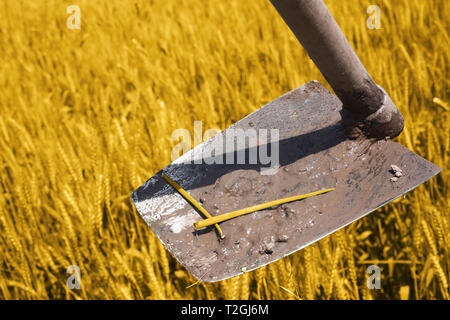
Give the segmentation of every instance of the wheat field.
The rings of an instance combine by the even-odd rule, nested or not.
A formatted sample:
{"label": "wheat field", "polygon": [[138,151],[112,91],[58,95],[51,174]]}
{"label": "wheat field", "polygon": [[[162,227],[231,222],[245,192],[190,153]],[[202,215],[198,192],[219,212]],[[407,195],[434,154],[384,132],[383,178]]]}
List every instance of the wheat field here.
{"label": "wheat field", "polygon": [[[198,283],[167,252],[136,211],[130,199],[130,193],[171,161],[171,150],[177,142],[170,139],[173,130],[183,127],[193,132],[193,120],[203,120],[203,129],[217,128],[221,130],[284,93],[314,79],[327,83],[267,0],[242,1],[236,0],[146,0],[118,1],[5,0],[0,2],[0,227],[0,299],[449,299],[450,254],[449,243],[449,119],[450,101],[449,58],[450,2],[445,0],[325,0],[329,8],[375,81],[386,89],[406,118],[405,129],[396,141],[442,168],[442,173],[418,188],[368,216],[292,255],[255,271],[218,283]],[[66,26],[67,6],[77,4],[81,11],[81,28],[73,31]],[[368,290],[366,268],[373,263],[381,268],[381,289]],[[381,10],[381,29],[366,28],[367,6],[377,4]],[[81,289],[69,289],[67,267],[78,265],[81,271]]]}

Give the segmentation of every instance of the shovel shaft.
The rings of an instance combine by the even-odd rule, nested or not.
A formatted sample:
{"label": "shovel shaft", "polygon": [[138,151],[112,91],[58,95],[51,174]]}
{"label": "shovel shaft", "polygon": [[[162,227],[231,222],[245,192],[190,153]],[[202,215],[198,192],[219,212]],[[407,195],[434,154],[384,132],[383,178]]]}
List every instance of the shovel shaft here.
{"label": "shovel shaft", "polygon": [[[366,118],[377,113],[385,113],[374,117],[381,118],[371,124],[371,131],[377,131],[382,137],[399,135],[403,127],[403,118],[384,90],[373,81],[326,6],[322,0],[271,0],[271,2],[295,35],[331,86],[343,104],[344,108],[356,117]],[[387,110],[379,110],[387,104],[391,104]]]}

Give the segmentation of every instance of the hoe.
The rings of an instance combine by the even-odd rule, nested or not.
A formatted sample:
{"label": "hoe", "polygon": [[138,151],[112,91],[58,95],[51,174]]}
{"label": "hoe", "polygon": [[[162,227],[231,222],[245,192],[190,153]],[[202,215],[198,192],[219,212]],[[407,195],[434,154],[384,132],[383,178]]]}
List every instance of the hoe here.
{"label": "hoe", "polygon": [[[132,193],[132,199],[139,213],[171,254],[197,279],[206,282],[223,280],[258,268],[296,252],[381,207],[438,174],[441,169],[397,143],[390,140],[401,133],[404,123],[403,117],[385,90],[373,81],[322,0],[270,0],[275,8],[303,46],[332,88],[336,96],[316,81],[310,82],[281,96],[184,154],[152,177],[147,182]],[[269,150],[272,162],[267,161]]]}

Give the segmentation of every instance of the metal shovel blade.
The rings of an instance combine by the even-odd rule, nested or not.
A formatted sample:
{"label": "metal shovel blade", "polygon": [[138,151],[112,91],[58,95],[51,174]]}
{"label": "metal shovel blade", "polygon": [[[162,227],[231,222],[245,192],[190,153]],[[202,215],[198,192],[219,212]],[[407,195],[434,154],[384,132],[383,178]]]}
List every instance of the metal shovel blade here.
{"label": "metal shovel blade", "polygon": [[[346,137],[341,122],[342,105],[339,99],[317,82],[313,81],[283,95],[182,156],[162,170],[133,192],[132,199],[138,211],[169,252],[196,278],[205,282],[223,280],[260,267],[284,257],[332,233],[404,194],[439,173],[441,169],[397,143],[390,141],[351,140]],[[243,129],[245,133],[278,130],[279,168],[267,169],[269,165],[249,164],[252,152],[265,146],[259,141],[252,145],[250,137],[245,145],[246,163],[236,164],[240,150],[223,153],[224,164],[212,163],[205,155],[217,155],[209,149],[222,143],[230,129]],[[221,223],[225,239],[220,241],[213,225],[197,231],[192,224],[204,218],[162,178],[162,172],[177,182],[213,216],[282,198],[334,187],[334,191],[238,217]],[[402,176],[395,179],[390,166],[395,165],[402,169]],[[271,140],[271,151],[276,153],[276,149]],[[227,163],[233,156],[235,164]]]}

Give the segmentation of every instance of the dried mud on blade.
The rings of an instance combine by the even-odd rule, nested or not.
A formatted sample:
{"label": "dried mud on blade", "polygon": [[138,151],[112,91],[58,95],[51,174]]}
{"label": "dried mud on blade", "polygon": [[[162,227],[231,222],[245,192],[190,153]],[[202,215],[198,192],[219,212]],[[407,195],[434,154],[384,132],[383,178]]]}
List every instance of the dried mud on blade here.
{"label": "dried mud on blade", "polygon": [[[339,99],[317,82],[313,81],[283,95],[187,153],[159,172],[131,194],[132,199],[138,211],[159,239],[177,260],[196,278],[206,282],[222,280],[260,267],[284,257],[322,238],[360,218],[418,186],[438,173],[441,169],[393,141],[350,140],[346,137],[341,122],[342,105]],[[231,128],[254,129],[279,129],[279,170],[274,175],[262,175],[260,165],[218,164],[194,164],[191,160],[192,154],[210,146]],[[162,173],[172,177],[214,216],[260,203],[332,187],[337,188],[332,192],[253,213],[224,222],[220,224],[226,238],[219,242],[214,226],[201,230],[194,230],[193,223],[202,219],[201,215],[161,177]],[[396,165],[402,169],[403,174],[397,181],[391,182],[390,165]]]}

